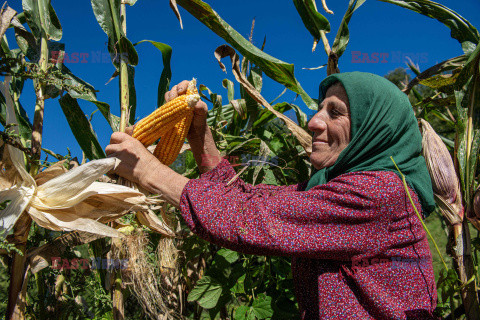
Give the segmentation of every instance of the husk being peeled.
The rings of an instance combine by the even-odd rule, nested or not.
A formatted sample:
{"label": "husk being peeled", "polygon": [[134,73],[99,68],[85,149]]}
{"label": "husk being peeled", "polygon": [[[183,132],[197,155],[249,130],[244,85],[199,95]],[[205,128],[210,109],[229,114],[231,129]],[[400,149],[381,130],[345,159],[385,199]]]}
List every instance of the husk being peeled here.
{"label": "husk being peeled", "polygon": [[[35,222],[41,226],[52,230],[77,231],[83,231],[110,237],[122,237],[123,235],[114,229],[103,224],[113,220],[132,210],[150,214],[148,206],[162,202],[157,198],[147,197],[139,191],[125,186],[115,184],[96,181],[116,166],[118,159],[110,158],[95,160],[69,170],[64,169],[58,165],[39,173],[36,177],[32,177],[25,169],[25,156],[23,151],[11,145],[4,145],[0,142],[0,147],[3,151],[0,167],[0,201],[4,206],[0,213],[0,236],[6,236],[23,212],[27,212]],[[6,77],[5,82],[0,84],[0,88],[6,100],[6,122],[13,125],[13,133],[18,135],[19,131],[13,103],[9,90],[9,82],[12,77]],[[146,222],[154,223],[159,221],[151,219]],[[157,229],[164,228],[160,224]]]}

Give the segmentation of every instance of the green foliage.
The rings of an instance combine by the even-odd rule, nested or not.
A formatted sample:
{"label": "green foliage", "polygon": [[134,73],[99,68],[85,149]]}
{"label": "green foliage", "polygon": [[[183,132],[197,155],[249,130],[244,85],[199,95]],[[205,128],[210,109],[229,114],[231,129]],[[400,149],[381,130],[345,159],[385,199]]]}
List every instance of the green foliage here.
{"label": "green foliage", "polygon": [[293,0],[295,6],[305,26],[310,33],[314,37],[314,41],[317,42],[321,39],[321,31],[326,33],[330,32],[330,24],[328,20],[321,14],[317,10],[314,0]]}
{"label": "green foliage", "polygon": [[342,55],[346,49],[350,37],[349,33],[348,24],[353,14],[366,0],[350,0],[348,7],[340,25],[335,39],[332,47],[332,51],[336,53],[339,58]]}
{"label": "green foliage", "polygon": [[171,77],[172,75],[170,63],[172,53],[172,49],[169,45],[162,43],[154,41],[148,40],[143,40],[135,44],[135,46],[141,43],[146,42],[150,43],[158,49],[162,54],[163,65],[163,69],[160,78],[158,89],[157,106],[159,107],[163,105],[165,101],[165,93],[169,90]]}
{"label": "green foliage", "polygon": [[101,146],[98,141],[89,121],[81,109],[76,99],[67,94],[62,97],[59,101],[65,116],[74,135],[77,141],[85,153],[86,157],[91,160],[103,158],[106,156]]}

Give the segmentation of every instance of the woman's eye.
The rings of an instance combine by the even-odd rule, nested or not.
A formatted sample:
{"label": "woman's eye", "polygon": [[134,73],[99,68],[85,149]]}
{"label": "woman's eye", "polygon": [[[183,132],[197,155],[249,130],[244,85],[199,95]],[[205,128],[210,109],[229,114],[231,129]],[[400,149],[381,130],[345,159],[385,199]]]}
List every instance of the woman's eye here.
{"label": "woman's eye", "polygon": [[332,108],[330,111],[330,112],[333,117],[337,117],[341,115],[342,115],[340,111],[335,108]]}

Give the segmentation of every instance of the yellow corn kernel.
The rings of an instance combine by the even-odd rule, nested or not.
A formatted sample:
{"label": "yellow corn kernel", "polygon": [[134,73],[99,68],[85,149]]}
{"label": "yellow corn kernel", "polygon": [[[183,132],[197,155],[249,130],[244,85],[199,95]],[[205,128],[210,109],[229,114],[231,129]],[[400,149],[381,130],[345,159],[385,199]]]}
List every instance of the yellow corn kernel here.
{"label": "yellow corn kernel", "polygon": [[183,145],[191,123],[193,118],[193,112],[190,112],[179,122],[175,125],[173,129],[169,131],[163,136],[162,136],[160,141],[157,145],[155,149],[153,154],[164,164],[168,166],[174,162],[178,156]]}
{"label": "yellow corn kernel", "polygon": [[140,141],[144,146],[149,146],[170,130],[182,119],[189,113],[193,112],[193,107],[200,98],[197,92],[195,79],[189,82],[186,94],[179,96],[163,105],[148,116],[138,122],[134,129],[133,137]]}

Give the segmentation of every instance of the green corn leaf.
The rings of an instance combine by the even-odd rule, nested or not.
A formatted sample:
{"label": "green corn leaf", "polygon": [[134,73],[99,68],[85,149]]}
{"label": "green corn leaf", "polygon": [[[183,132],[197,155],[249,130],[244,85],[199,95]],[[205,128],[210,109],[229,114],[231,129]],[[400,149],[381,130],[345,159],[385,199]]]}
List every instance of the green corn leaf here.
{"label": "green corn leaf", "polygon": [[266,142],[261,140],[260,142],[260,146],[257,156],[256,154],[257,160],[256,158],[257,162],[252,163],[255,167],[253,174],[252,184],[257,184],[257,178],[259,178],[259,176],[260,172],[264,170],[264,165],[266,165],[265,161],[266,162],[269,156],[272,153]]}
{"label": "green corn leaf", "polygon": [[309,108],[313,109],[317,108],[316,104],[304,90],[294,76],[294,68],[293,64],[286,63],[267,54],[255,46],[248,40],[235,30],[225,21],[206,3],[200,0],[177,0],[177,3],[210,29],[230,44],[245,57],[256,65],[261,68],[266,75],[276,81],[284,85],[289,89],[299,94],[304,102]]}
{"label": "green corn leaf", "polygon": [[249,139],[245,137],[229,135],[224,136],[228,143],[228,149],[230,153],[236,153],[253,154],[253,155],[257,153],[260,147],[261,140],[258,138],[253,138]]}
{"label": "green corn leaf", "polygon": [[[222,82],[222,86],[227,89],[227,98],[229,102],[233,100],[234,100],[234,83],[231,81],[227,79],[224,79]],[[244,98],[243,95],[242,98]]]}
{"label": "green corn leaf", "polygon": [[480,72],[480,70],[478,70],[480,57],[480,45],[477,44],[475,50],[465,55],[466,61],[464,66],[458,77],[458,79],[456,82],[455,86],[459,91],[462,88],[471,76],[473,74]]}
{"label": "green corn leaf", "polygon": [[476,28],[467,20],[454,11],[443,5],[429,0],[379,0],[381,1],[397,5],[404,8],[408,9],[426,16],[435,19],[444,24],[451,29],[451,37],[459,41],[464,49],[468,51],[471,46],[468,42],[475,44],[479,42],[480,37]]}
{"label": "green corn leaf", "polygon": [[317,11],[316,5],[314,0],[292,0],[302,20],[304,25],[313,37],[314,39],[314,44],[313,51],[315,48],[316,44],[321,38],[321,31],[326,33],[330,32],[330,24],[326,17],[325,17]]}
{"label": "green corn leaf", "polygon": [[[263,85],[262,72],[260,68],[254,65],[250,70],[250,74],[248,75],[247,79],[255,88],[260,93]],[[243,86],[240,86],[240,91],[241,97],[245,100],[248,107],[248,111],[252,117],[256,113],[258,113],[259,109],[264,108],[252,98],[247,92]]]}
{"label": "green corn leaf", "polygon": [[120,21],[120,0],[91,0],[92,8],[96,18],[99,24],[104,31],[107,35],[109,39],[119,40],[122,31],[119,23]]}
{"label": "green corn leaf", "polygon": [[120,62],[121,60],[120,58],[122,55],[127,57],[128,64],[134,66],[138,65],[139,57],[138,59],[138,54],[133,44],[126,37],[122,35],[122,36],[118,42],[118,46],[117,47],[119,53],[120,51],[120,54],[115,57],[114,64]]}
{"label": "green corn leaf", "polygon": [[[17,119],[18,126],[20,137],[24,146],[29,147],[29,142],[31,139],[32,129],[32,125],[29,120],[25,110],[24,109],[19,100],[14,100],[15,111]],[[0,91],[0,122],[5,128],[6,122],[6,103],[5,98]],[[12,81],[11,85],[12,87],[13,83]]]}
{"label": "green corn leaf", "polygon": [[305,128],[306,128],[307,124],[307,115],[303,112],[299,106],[292,104],[290,104],[291,107],[295,112],[297,118],[297,122],[300,127]]}
{"label": "green corn leaf", "polygon": [[92,8],[97,21],[108,37],[108,49],[112,57],[112,61],[115,66],[118,67],[121,59],[125,57],[130,65],[134,66],[138,64],[138,55],[132,43],[126,37],[121,27],[120,8],[121,3],[120,0],[91,0]]}
{"label": "green corn leaf", "polygon": [[47,28],[47,32],[48,38],[49,39],[57,41],[61,40],[63,32],[62,29],[60,22],[52,5],[50,3],[49,5],[49,11],[50,23]]}
{"label": "green corn leaf", "polygon": [[57,79],[53,79],[54,83],[53,83],[58,89],[67,91],[72,98],[85,100],[95,104],[109,124],[113,131],[118,131],[119,125],[119,117],[114,115],[110,111],[110,106],[106,103],[97,100],[94,87],[73,74],[63,63],[61,66],[61,71],[58,70],[54,75]]}
{"label": "green corn leaf", "polygon": [[162,53],[163,69],[161,74],[159,83],[158,88],[157,105],[158,107],[162,106],[165,102],[165,93],[169,90],[172,73],[170,64],[172,53],[172,49],[169,45],[162,43],[154,41],[148,40],[143,40],[136,43],[135,46],[141,43],[146,42],[150,43],[158,49]]}
{"label": "green corn leaf", "polygon": [[342,55],[346,49],[347,45],[349,41],[349,33],[348,24],[353,14],[366,0],[350,0],[348,7],[337,32],[334,42],[332,46],[332,51],[336,53],[339,58]]}
{"label": "green corn leaf", "polygon": [[26,20],[35,38],[40,39],[42,35],[43,31],[49,40],[60,40],[62,36],[62,28],[58,18],[53,8],[50,3],[50,0],[23,0],[22,4]]}
{"label": "green corn leaf", "polygon": [[457,74],[441,75],[436,75],[426,79],[420,80],[419,83],[434,89],[438,89],[455,83],[459,74],[460,73],[455,73]]}
{"label": "green corn leaf", "polygon": [[16,41],[18,46],[22,52],[31,62],[35,62],[39,60],[40,54],[40,45],[36,42],[35,38],[32,33],[28,32],[24,27],[14,27]]}
{"label": "green corn leaf", "polygon": [[[467,60],[469,55],[465,55],[458,56],[441,62],[431,67],[419,74],[412,80],[410,81],[405,90],[405,93],[409,93],[415,85],[419,84],[420,81],[424,80],[447,71],[449,71],[463,67]],[[460,79],[461,75],[457,78]],[[458,79],[457,82],[458,84]]]}
{"label": "green corn leaf", "polygon": [[65,94],[59,101],[66,118],[73,133],[82,150],[84,151],[87,158],[91,160],[105,158],[106,156],[89,121],[81,109],[76,99],[72,98],[69,94]]}
{"label": "green corn leaf", "polygon": [[[215,128],[217,127],[217,123],[222,120],[229,119],[234,113],[233,106],[231,106],[225,110],[222,104],[222,96],[214,93],[207,87],[201,84],[199,87],[199,93],[202,98],[207,100],[211,102],[214,107],[209,111],[207,119],[207,124]],[[207,90],[208,97],[202,92]]]}
{"label": "green corn leaf", "polygon": [[[261,127],[262,127],[274,119],[278,117],[275,115],[267,109],[263,109],[259,114],[257,119],[254,123],[253,126],[253,130],[255,130]],[[291,110],[291,105],[288,103],[284,102],[273,105],[272,107],[276,110],[281,113],[285,113],[286,111]]]}

